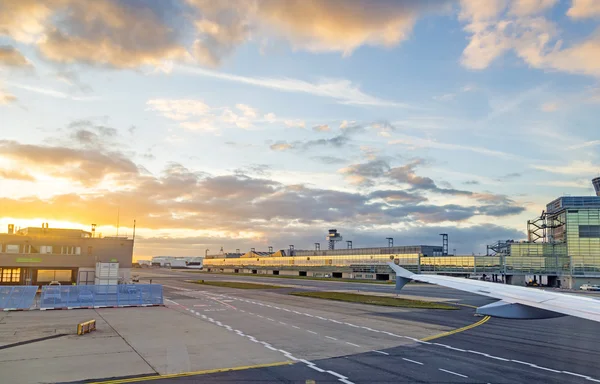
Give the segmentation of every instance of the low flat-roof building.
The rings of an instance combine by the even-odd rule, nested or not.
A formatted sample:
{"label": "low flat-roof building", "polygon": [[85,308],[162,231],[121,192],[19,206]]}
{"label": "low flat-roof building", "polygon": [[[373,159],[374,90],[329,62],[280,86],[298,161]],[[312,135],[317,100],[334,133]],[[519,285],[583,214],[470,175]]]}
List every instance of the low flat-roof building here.
{"label": "low flat-roof building", "polygon": [[126,237],[95,237],[94,233],[76,229],[50,228],[45,224],[41,227],[29,227],[15,231],[13,225],[9,225],[9,232],[0,234],[0,285],[43,285],[55,280],[63,284],[94,284],[96,262],[119,262],[119,278],[125,281],[130,280],[133,252],[133,240]]}

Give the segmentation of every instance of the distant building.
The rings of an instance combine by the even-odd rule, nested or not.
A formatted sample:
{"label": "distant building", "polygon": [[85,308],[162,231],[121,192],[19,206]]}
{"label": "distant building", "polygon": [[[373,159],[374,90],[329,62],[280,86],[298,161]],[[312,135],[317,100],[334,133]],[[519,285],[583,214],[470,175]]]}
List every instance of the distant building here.
{"label": "distant building", "polygon": [[151,265],[156,267],[179,268],[184,268],[201,269],[203,264],[203,257],[187,257],[165,256],[156,256],[152,258]]}
{"label": "distant building", "polygon": [[96,262],[118,262],[120,278],[126,282],[130,279],[133,251],[133,240],[126,237],[95,237],[94,233],[76,229],[50,228],[46,223],[41,227],[29,227],[15,231],[14,225],[9,225],[8,233],[0,233],[0,285],[43,285],[53,281],[58,281],[62,284],[94,284]]}

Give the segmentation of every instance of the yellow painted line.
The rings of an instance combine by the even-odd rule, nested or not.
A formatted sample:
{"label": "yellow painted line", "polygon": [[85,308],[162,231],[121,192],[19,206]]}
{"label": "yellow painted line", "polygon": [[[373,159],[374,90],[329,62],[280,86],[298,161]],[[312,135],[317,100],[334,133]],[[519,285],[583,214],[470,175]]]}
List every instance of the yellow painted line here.
{"label": "yellow painted line", "polygon": [[293,361],[282,361],[284,362],[279,362],[246,366],[242,366],[226,368],[221,368],[173,374],[147,376],[124,379],[120,379],[89,383],[92,384],[118,384],[131,383],[143,381],[167,379],[181,377],[185,377],[197,375],[201,375],[214,373],[234,371],[270,367],[295,364]]}
{"label": "yellow painted line", "polygon": [[436,339],[447,336],[465,331],[474,328],[483,324],[487,322],[490,318],[490,316],[485,316],[484,318],[477,322],[473,324],[447,332],[431,336],[421,339],[421,341],[428,341]]}

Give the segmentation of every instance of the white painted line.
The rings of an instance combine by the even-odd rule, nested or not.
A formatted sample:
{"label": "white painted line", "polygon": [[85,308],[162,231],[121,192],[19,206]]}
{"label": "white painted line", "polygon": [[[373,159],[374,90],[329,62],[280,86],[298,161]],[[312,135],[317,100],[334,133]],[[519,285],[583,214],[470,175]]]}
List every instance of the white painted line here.
{"label": "white painted line", "polygon": [[273,308],[280,310],[282,308],[276,307],[278,306],[273,306]]}
{"label": "white painted line", "polygon": [[317,334],[318,333],[310,330],[308,330],[306,331],[313,334]]}
{"label": "white painted line", "polygon": [[424,365],[422,364],[424,363],[413,360],[405,358],[402,358],[402,360],[406,360],[405,361],[420,365]]}
{"label": "white painted line", "polygon": [[317,318],[323,320],[328,320],[326,318],[319,316],[314,316]]}
{"label": "white painted line", "polygon": [[347,342],[345,343],[356,347],[362,347],[359,345],[353,343]]}
{"label": "white painted line", "polygon": [[313,369],[319,372],[325,372],[325,370],[318,367],[314,365],[307,365],[308,367]]}
{"label": "white painted line", "polygon": [[278,322],[283,325],[287,325],[287,323],[280,321]]}
{"label": "white painted line", "polygon": [[264,318],[264,316],[260,315],[256,314],[258,315],[255,315],[261,318]]}
{"label": "white painted line", "polygon": [[291,310],[284,308],[282,308],[283,310],[287,312],[291,312]]}
{"label": "white painted line", "polygon": [[534,367],[539,369],[548,371],[556,373],[561,373],[561,371],[548,368],[540,366],[534,365],[536,366]]}
{"label": "white painted line", "polygon": [[337,320],[333,319],[329,319],[329,321],[339,324],[341,324],[341,322]]}
{"label": "white painted line", "polygon": [[332,340],[336,340],[336,341],[339,339],[330,336],[326,336],[324,337],[328,338]]}
{"label": "white painted line", "polygon": [[596,382],[600,383],[600,380],[594,379],[590,377],[585,378],[590,381]]}
{"label": "white painted line", "polygon": [[451,371],[440,368],[439,369],[440,371],[444,371],[444,372],[452,374],[460,377],[467,378],[468,378],[468,376]]}
{"label": "white painted line", "polygon": [[562,371],[563,373],[579,377],[586,378],[586,379],[590,376],[587,376],[571,372],[567,371]]}
{"label": "white painted line", "polygon": [[377,353],[382,354],[387,356],[391,355],[389,353],[381,351],[375,350],[371,351]]}
{"label": "white painted line", "polygon": [[329,370],[327,370],[327,372],[341,379],[346,379],[348,378],[336,372]]}
{"label": "white painted line", "polygon": [[300,327],[293,325],[292,326],[293,328],[300,329]]}
{"label": "white painted line", "polygon": [[244,310],[242,310],[240,309],[239,311],[243,313],[247,312]]}
{"label": "white painted line", "polygon": [[164,299],[171,302],[175,304],[175,305],[179,305],[180,304],[174,301],[169,299]]}
{"label": "white painted line", "polygon": [[535,364],[530,363],[517,360],[511,359],[511,361],[517,363],[530,366],[532,366]]}
{"label": "white painted line", "polygon": [[272,347],[273,346],[268,345],[264,347],[266,347],[267,348],[274,351],[277,351],[277,349]]}
{"label": "white painted line", "polygon": [[276,321],[274,319],[270,318],[265,318],[269,321]]}
{"label": "white painted line", "polygon": [[339,379],[339,381],[344,383],[347,384],[353,384],[355,383],[346,379]]}
{"label": "white painted line", "polygon": [[314,317],[314,316],[308,313],[304,313],[304,315],[310,317]]}

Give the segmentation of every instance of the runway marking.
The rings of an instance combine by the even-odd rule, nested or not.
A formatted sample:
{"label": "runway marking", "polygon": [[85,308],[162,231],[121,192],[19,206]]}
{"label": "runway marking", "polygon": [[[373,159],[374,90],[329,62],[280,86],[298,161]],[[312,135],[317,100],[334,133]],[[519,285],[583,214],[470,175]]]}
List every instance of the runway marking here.
{"label": "runway marking", "polygon": [[440,368],[437,368],[441,371],[461,377],[466,378],[468,378],[468,376],[451,371]]}
{"label": "runway marking", "polygon": [[325,337],[330,339],[333,340],[337,341],[339,339],[329,336],[325,336]]}
{"label": "runway marking", "polygon": [[427,337],[421,339],[421,341],[429,341],[443,337],[451,335],[465,331],[474,328],[483,324],[487,322],[490,318],[490,316],[485,316],[484,318],[477,322],[467,326],[463,327],[450,331]]}
{"label": "runway marking", "polygon": [[111,380],[107,381],[89,383],[92,384],[121,384],[139,382],[141,381],[158,380],[181,377],[185,377],[208,374],[224,372],[237,371],[251,369],[271,367],[286,365],[292,365],[294,361],[284,361],[272,363],[225,368],[221,368],[197,371],[172,374],[145,376],[132,378]]}
{"label": "runway marking", "polygon": [[276,321],[274,319],[270,318],[265,318],[269,321]]}
{"label": "runway marking", "polygon": [[[473,350],[466,350],[445,344],[428,342],[431,340],[468,330],[485,323],[491,318],[487,315],[479,321],[470,325],[447,332],[431,336],[421,339],[417,339],[409,336],[401,335],[386,331],[378,330],[363,326],[358,326],[354,324],[320,316],[312,315],[285,308],[279,308],[282,310],[300,315],[304,315],[339,324],[344,324],[356,328],[361,328],[374,333],[383,333],[396,338],[404,338],[420,344],[433,345],[456,351],[475,354],[492,359],[507,362],[513,362],[529,366],[529,367],[556,373],[562,373],[583,378],[587,380],[600,383],[600,380],[588,376],[567,371],[559,371],[544,367],[531,363],[516,361]],[[423,365],[424,364],[410,359],[402,358],[403,360],[417,364]],[[298,326],[292,325],[293,328],[302,329]],[[233,297],[233,299],[242,301],[242,299]],[[325,336],[326,338],[335,339],[329,336]],[[260,314],[256,316],[262,317]]]}
{"label": "runway marking", "polygon": [[315,317],[312,315],[307,313],[303,313],[304,315],[310,317]]}
{"label": "runway marking", "polygon": [[318,334],[318,333],[311,330],[307,330],[307,332],[314,334]]}
{"label": "runway marking", "polygon": [[287,323],[280,321],[278,322],[283,325],[287,325]]}
{"label": "runway marking", "polygon": [[361,347],[361,346],[350,342],[347,342],[345,343],[356,347]]}
{"label": "runway marking", "polygon": [[381,351],[375,350],[371,351],[377,353],[382,354],[387,356],[391,355],[389,353]]}
{"label": "runway marking", "polygon": [[176,305],[181,305],[173,300],[169,299],[164,299],[167,301],[169,301],[175,304]]}
{"label": "runway marking", "polygon": [[405,358],[402,358],[402,360],[406,360],[405,361],[420,365],[425,365],[421,362],[420,362],[413,360]]}

